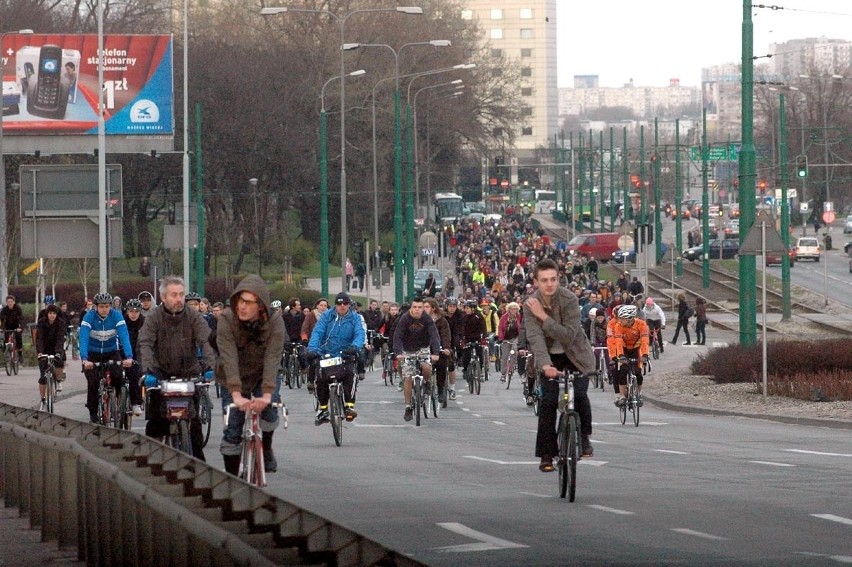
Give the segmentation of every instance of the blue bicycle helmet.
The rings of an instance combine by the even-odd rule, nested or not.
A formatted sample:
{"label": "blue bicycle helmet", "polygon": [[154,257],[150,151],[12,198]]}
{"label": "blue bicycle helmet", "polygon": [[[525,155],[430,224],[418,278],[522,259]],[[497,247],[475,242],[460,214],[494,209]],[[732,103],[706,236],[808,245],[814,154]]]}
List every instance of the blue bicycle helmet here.
{"label": "blue bicycle helmet", "polygon": [[44,304],[47,305],[52,305],[56,302],[54,296],[50,295],[46,295],[44,298]]}

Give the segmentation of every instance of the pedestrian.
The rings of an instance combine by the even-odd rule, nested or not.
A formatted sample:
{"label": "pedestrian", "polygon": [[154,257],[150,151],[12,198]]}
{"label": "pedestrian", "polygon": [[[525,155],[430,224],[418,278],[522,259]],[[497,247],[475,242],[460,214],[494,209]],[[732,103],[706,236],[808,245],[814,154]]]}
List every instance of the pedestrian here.
{"label": "pedestrian", "polygon": [[700,296],[695,302],[696,326],[696,344],[701,345],[706,345],[706,335],[705,331],[708,320],[706,313],[706,300]]}
{"label": "pedestrian", "polygon": [[347,257],[345,263],[345,270],[346,292],[352,287],[351,285],[354,277],[354,268],[351,262],[350,258]]}
{"label": "pedestrian", "polygon": [[671,344],[677,344],[680,330],[683,329],[687,341],[682,345],[687,346],[692,344],[688,328],[688,320],[694,315],[694,311],[688,304],[686,298],[685,293],[681,292],[677,294],[678,306],[678,315],[677,326]]}

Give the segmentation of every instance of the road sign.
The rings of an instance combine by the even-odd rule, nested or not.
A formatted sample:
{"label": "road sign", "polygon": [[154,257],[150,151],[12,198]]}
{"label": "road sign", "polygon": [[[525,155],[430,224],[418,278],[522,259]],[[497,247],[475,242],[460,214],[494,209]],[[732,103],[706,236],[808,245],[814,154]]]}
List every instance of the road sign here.
{"label": "road sign", "polygon": [[624,221],[617,230],[618,234],[623,235],[628,235],[632,236],[635,229],[634,224],[630,221]]}
{"label": "road sign", "polygon": [[[755,218],[754,223],[748,232],[739,249],[739,255],[760,255],[765,252],[786,253],[787,249],[781,240],[780,236],[775,228],[775,224],[766,210],[759,210]],[[765,248],[764,250],[762,234],[765,230]]]}
{"label": "road sign", "polygon": [[831,224],[835,221],[836,217],[836,214],[832,211],[825,211],[822,216],[822,218],[823,222],[827,224]]}
{"label": "road sign", "polygon": [[[730,144],[727,146],[716,146],[708,148],[708,160],[711,161],[726,161],[724,160],[735,161],[738,159],[739,145],[734,144]],[[697,161],[701,159],[701,148],[698,146],[690,147],[690,157],[692,160]]]}
{"label": "road sign", "polygon": [[628,252],[634,249],[634,238],[630,235],[621,235],[618,239],[618,245],[620,250],[624,252]]}
{"label": "road sign", "polygon": [[24,275],[28,275],[34,271],[38,268],[40,264],[40,260],[35,260],[34,262],[22,270],[22,274]]}

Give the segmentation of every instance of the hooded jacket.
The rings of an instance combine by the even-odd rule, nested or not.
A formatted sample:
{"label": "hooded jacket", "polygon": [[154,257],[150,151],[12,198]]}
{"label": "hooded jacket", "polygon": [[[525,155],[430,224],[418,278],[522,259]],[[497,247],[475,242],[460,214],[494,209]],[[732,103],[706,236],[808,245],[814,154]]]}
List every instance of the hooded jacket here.
{"label": "hooded jacket", "polygon": [[[595,360],[592,348],[580,325],[580,312],[578,298],[567,289],[559,287],[551,301],[551,308],[547,309],[549,317],[543,322],[536,318],[528,306],[524,305],[523,318],[527,339],[533,352],[537,370],[541,371],[543,366],[551,364],[550,351],[557,341],[569,359],[579,371],[587,373],[595,370]],[[531,294],[544,305],[540,289]]]}
{"label": "hooded jacket", "polygon": [[[265,282],[257,275],[248,275],[238,284],[230,298],[230,308],[223,311],[218,323],[217,332],[217,344],[219,351],[219,359],[216,371],[217,382],[224,385],[231,392],[240,391],[243,397],[249,398],[258,386],[261,385],[262,394],[273,394],[276,384],[276,375],[280,364],[287,333],[280,311],[270,316],[270,294]],[[240,321],[236,312],[238,297],[245,291],[255,294],[260,302],[260,317],[258,321],[250,322]]]}
{"label": "hooded jacket", "polygon": [[[157,375],[162,379],[174,376],[185,378],[196,376],[215,365],[215,355],[208,341],[210,329],[203,317],[199,312],[185,306],[182,310],[172,313],[162,303],[146,317],[138,337],[138,359],[142,370]],[[122,328],[128,329],[122,317]],[[198,361],[200,348],[202,360]]]}

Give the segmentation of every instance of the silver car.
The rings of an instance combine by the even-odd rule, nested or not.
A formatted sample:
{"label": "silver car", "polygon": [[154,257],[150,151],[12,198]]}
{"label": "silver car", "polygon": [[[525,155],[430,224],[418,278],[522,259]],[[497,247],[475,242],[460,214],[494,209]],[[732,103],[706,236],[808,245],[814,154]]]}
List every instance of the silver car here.
{"label": "silver car", "polygon": [[797,260],[807,259],[811,259],[816,262],[820,262],[821,250],[818,239],[814,237],[802,237],[797,240],[796,249]]}
{"label": "silver car", "polygon": [[846,219],[844,227],[844,234],[852,233],[852,215],[848,215]]}

